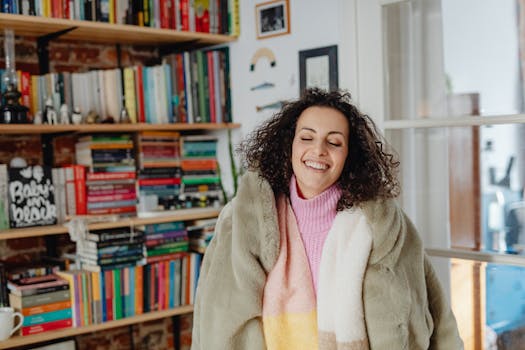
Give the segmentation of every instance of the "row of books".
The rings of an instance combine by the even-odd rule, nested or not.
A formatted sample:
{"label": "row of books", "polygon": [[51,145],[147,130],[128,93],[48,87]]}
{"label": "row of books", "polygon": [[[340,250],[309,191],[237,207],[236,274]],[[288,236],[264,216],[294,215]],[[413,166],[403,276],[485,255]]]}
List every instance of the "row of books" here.
{"label": "row of books", "polygon": [[197,123],[202,122],[215,123],[232,122],[231,106],[228,47],[217,49],[187,51],[166,56],[161,65],[149,66],[138,65],[130,67],[80,72],[55,72],[44,75],[31,75],[27,72],[19,71],[19,90],[21,94],[21,103],[29,107],[31,116],[35,116],[38,111],[44,113],[46,104],[51,104],[57,113],[64,103],[71,112],[77,107],[83,118],[83,122],[87,122],[88,114],[96,122],[108,121],[119,122],[122,109],[126,106],[131,123]]}
{"label": "row of books", "polygon": [[79,136],[75,148],[76,164],[55,168],[40,166],[31,166],[23,168],[10,168],[0,163],[0,229],[48,225],[65,222],[69,217],[80,215],[106,215],[110,214],[154,216],[161,211],[207,207],[219,207],[223,200],[217,158],[217,140],[216,136],[196,135],[181,136],[176,132],[145,131],[138,133],[136,140],[131,134],[100,134]]}
{"label": "row of books", "polygon": [[27,278],[8,282],[9,296],[9,305],[25,315],[20,335],[30,335],[63,328],[85,326],[110,321],[154,311],[163,310],[193,303],[202,256],[195,253],[180,253],[176,259],[163,260],[153,263],[97,272],[81,270],[60,271],[40,277]]}
{"label": "row of books", "polygon": [[[28,267],[17,266],[3,277],[8,277],[9,304],[25,316],[21,334],[28,335],[62,328],[86,326],[137,315],[147,312],[169,309],[182,305],[193,304],[202,261],[202,254],[190,251],[190,245],[202,247],[201,243],[194,244],[196,241],[212,234],[217,219],[205,219],[186,222],[173,222],[143,225],[133,228],[119,228],[98,230],[83,232],[76,241],[76,255],[65,254],[73,261],[67,265],[70,270],[65,270],[65,264],[54,266],[49,270],[49,264],[42,264]],[[43,270],[51,272],[42,275]],[[193,237],[188,237],[190,230]]]}
{"label": "row of books", "polygon": [[129,24],[157,28],[218,34],[228,34],[239,35],[238,20],[239,2],[232,0],[69,0],[65,1],[47,0],[3,0],[0,12],[18,14],[77,20],[95,21],[116,24]]}

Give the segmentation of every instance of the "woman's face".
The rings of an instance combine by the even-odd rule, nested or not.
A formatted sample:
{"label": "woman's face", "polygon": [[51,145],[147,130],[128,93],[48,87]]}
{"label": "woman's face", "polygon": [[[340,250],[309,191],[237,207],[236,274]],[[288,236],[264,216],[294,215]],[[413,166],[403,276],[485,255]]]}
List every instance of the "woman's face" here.
{"label": "woman's face", "polygon": [[349,124],[345,116],[337,110],[329,107],[312,106],[304,110],[298,119],[292,146],[292,166],[300,194],[306,199],[313,198],[328,188],[338,180],[343,169],[348,152]]}

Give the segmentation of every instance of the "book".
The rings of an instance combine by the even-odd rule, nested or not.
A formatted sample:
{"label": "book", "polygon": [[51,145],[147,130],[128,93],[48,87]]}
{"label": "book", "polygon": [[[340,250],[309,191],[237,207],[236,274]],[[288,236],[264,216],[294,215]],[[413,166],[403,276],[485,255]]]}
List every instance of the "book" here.
{"label": "book", "polygon": [[9,216],[8,195],[8,179],[7,164],[0,164],[0,230],[9,229]]}
{"label": "book", "polygon": [[58,321],[48,322],[32,326],[24,327],[21,328],[21,334],[24,336],[41,333],[43,332],[72,327],[72,318],[67,319],[59,320]]}
{"label": "book", "polygon": [[58,291],[28,296],[23,297],[12,294],[9,295],[10,306],[19,309],[40,305],[52,303],[69,300],[70,296],[70,290],[64,290],[62,291]]}
{"label": "book", "polygon": [[72,315],[71,308],[62,309],[43,313],[25,316],[23,322],[23,327],[31,326],[39,324],[67,319],[71,319]]}
{"label": "book", "polygon": [[54,188],[52,180],[51,168],[37,165],[20,168],[8,168],[8,190],[9,220],[11,228],[17,228],[44,225],[52,225],[57,223],[57,212],[54,197]]}
{"label": "book", "polygon": [[68,301],[63,301],[52,303],[34,306],[32,307],[23,308],[19,311],[25,316],[40,314],[55,311],[64,309],[71,308],[71,301],[67,300]]}

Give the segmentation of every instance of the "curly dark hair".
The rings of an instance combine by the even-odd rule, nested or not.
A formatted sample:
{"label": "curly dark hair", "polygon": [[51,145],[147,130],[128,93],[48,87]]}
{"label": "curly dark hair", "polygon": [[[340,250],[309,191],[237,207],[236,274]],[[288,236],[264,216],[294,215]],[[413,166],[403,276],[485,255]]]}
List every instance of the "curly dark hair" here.
{"label": "curly dark hair", "polygon": [[248,169],[257,171],[260,175],[270,183],[275,195],[282,194],[289,196],[289,182],[293,173],[291,160],[292,156],[292,143],[294,138],[297,121],[304,110],[313,106],[334,108],[343,114],[349,122],[349,132],[348,155],[341,175],[338,181],[343,193],[338,203],[337,211],[356,206],[365,201],[378,198],[393,198],[399,194],[400,188],[397,176],[397,169],[400,163],[396,159],[393,152],[389,154],[385,149],[387,143],[381,135],[372,119],[358,110],[351,102],[351,96],[348,92],[338,91],[327,92],[319,89],[307,89],[299,100],[286,102],[280,111],[250,134],[237,148],[243,158],[243,162]]}

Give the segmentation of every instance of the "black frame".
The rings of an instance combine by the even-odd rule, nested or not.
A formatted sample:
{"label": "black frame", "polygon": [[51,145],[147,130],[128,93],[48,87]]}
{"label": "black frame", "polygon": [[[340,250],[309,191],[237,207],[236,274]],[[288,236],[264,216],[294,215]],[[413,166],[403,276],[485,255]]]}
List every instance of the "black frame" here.
{"label": "black frame", "polygon": [[328,78],[329,84],[329,91],[338,90],[338,70],[337,49],[337,45],[332,46],[322,47],[313,49],[303,50],[299,51],[299,65],[300,75],[299,73],[300,82],[299,86],[301,96],[306,87],[307,76],[308,72],[306,70],[306,62],[308,58],[323,56],[328,56],[329,64],[329,74]]}

